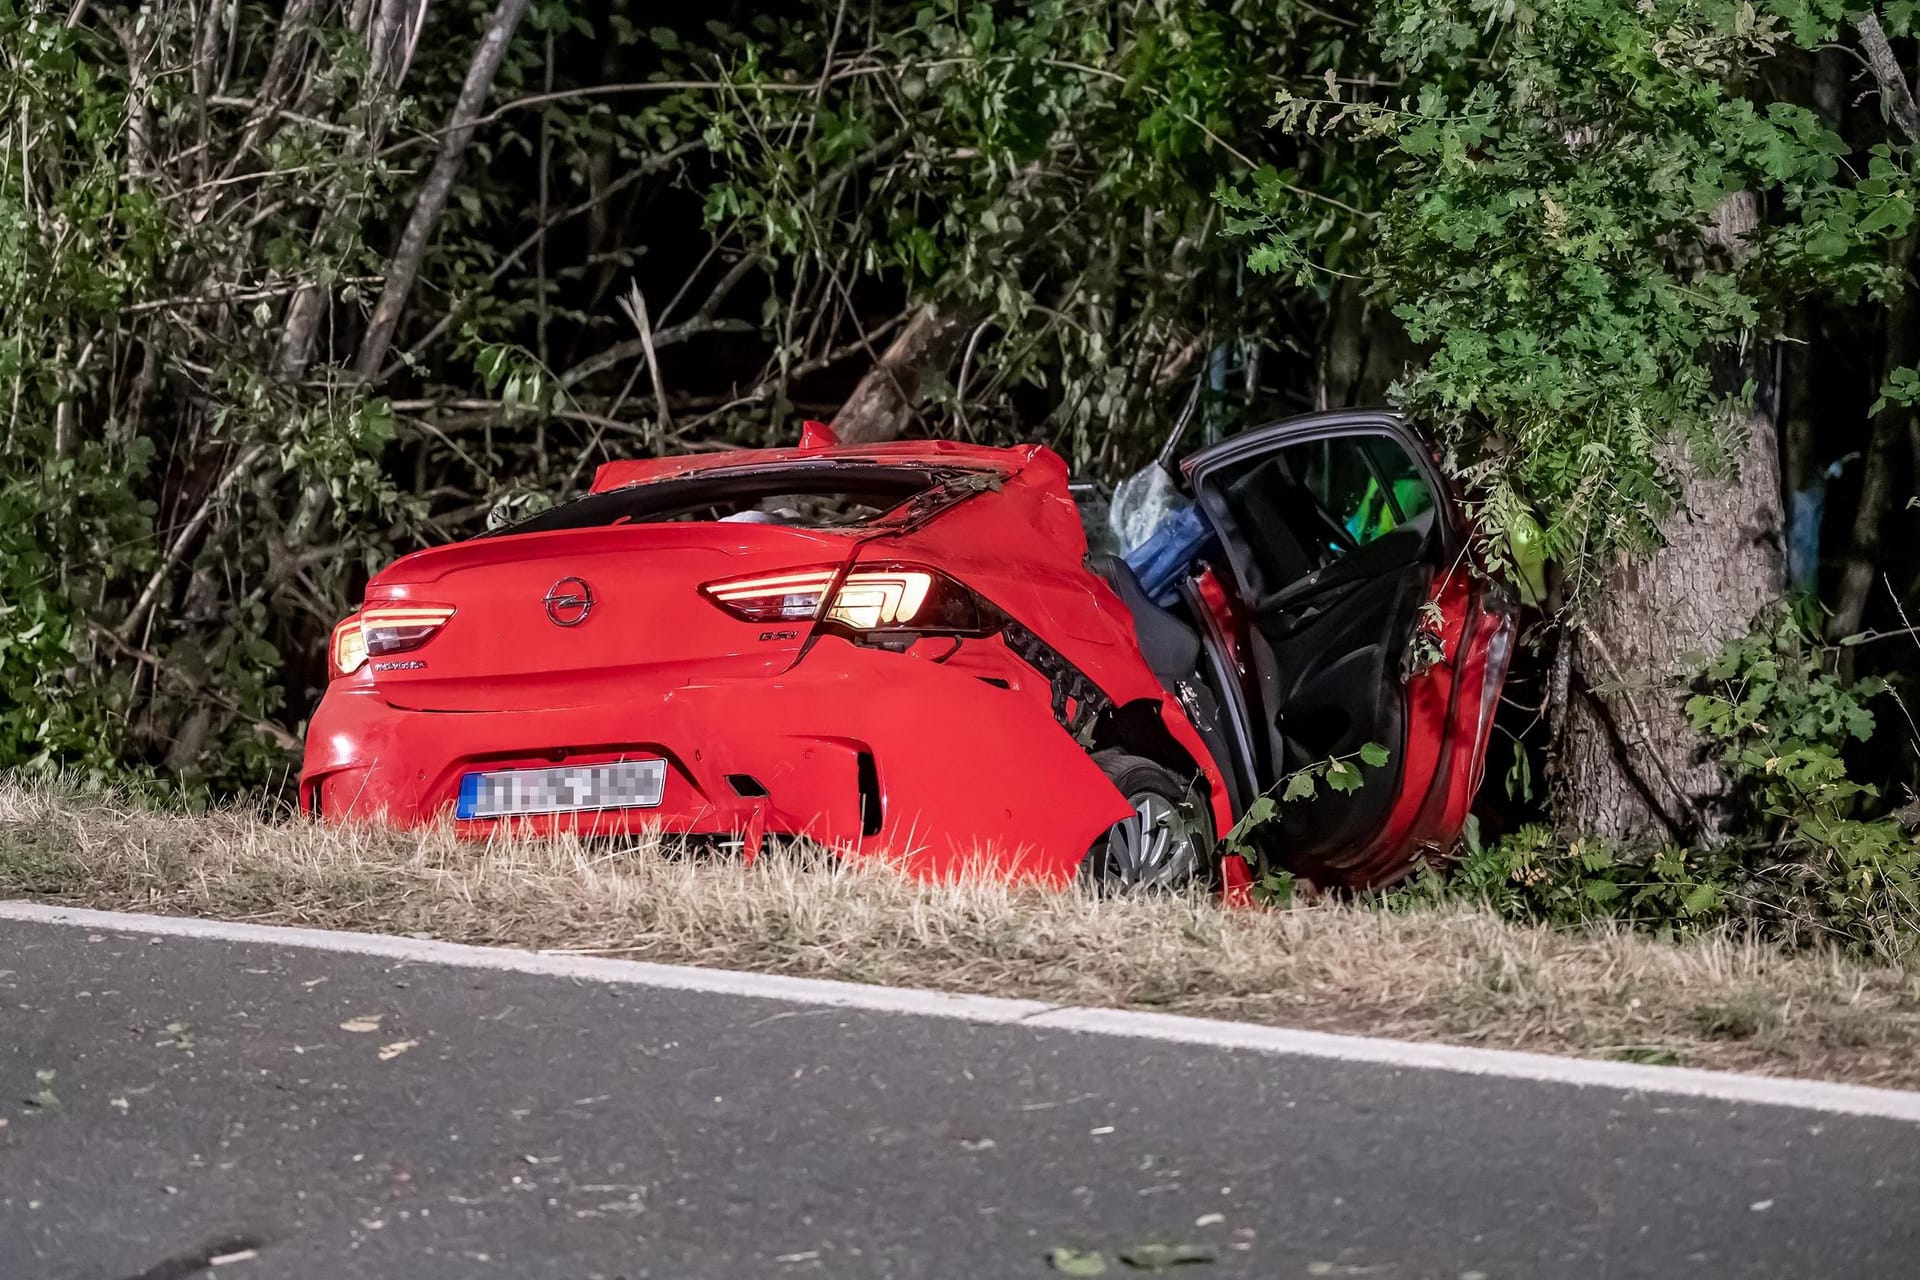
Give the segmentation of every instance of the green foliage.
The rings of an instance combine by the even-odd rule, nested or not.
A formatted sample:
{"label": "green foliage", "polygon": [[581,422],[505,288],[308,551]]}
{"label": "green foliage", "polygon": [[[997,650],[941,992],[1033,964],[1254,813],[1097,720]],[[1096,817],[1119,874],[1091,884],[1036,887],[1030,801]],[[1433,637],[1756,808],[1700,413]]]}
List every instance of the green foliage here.
{"label": "green foliage", "polygon": [[1889,374],[1877,398],[1869,410],[1869,414],[1878,414],[1891,404],[1910,408],[1920,403],[1920,368],[1902,367],[1894,370]]}
{"label": "green foliage", "polygon": [[1471,830],[1461,860],[1446,869],[1427,867],[1410,884],[1385,896],[1389,906],[1456,899],[1487,904],[1504,917],[1567,925],[1611,918],[1660,931],[1686,930],[1725,921],[1730,894],[1739,888],[1739,865],[1676,849],[1632,850],[1592,840],[1569,840],[1548,826],[1531,823],[1488,845]]}
{"label": "green foliage", "polygon": [[1732,924],[1792,944],[1830,942],[1900,961],[1912,956],[1920,925],[1920,825],[1911,809],[1887,814],[1875,788],[1852,779],[1846,753],[1867,745],[1877,729],[1871,704],[1888,694],[1881,680],[1844,681],[1829,665],[1835,650],[1819,645],[1802,621],[1783,615],[1703,663],[1688,715],[1730,764],[1738,788],[1732,800],[1744,814],[1738,829],[1755,833],[1707,850],[1625,846],[1567,838],[1543,825],[1528,825],[1489,845],[1471,832],[1464,855],[1448,876],[1430,868],[1389,902],[1461,899],[1487,903],[1504,916],[1567,925],[1608,918],[1671,933]]}
{"label": "green foliage", "polygon": [[[1322,788],[1341,795],[1357,791],[1364,785],[1362,767],[1377,768],[1385,765],[1391,755],[1381,744],[1368,742],[1353,752],[1314,762],[1282,777],[1255,798],[1223,840],[1222,851],[1228,855],[1241,856],[1256,864],[1260,861],[1255,846],[1256,833],[1277,819],[1281,804],[1311,800]],[[1290,895],[1290,875],[1280,881]]]}
{"label": "green foliage", "polygon": [[[281,616],[310,609],[309,629],[344,607],[344,579],[407,508],[375,461],[394,436],[390,406],[347,385],[296,386],[267,375],[293,278],[346,279],[367,268],[364,248],[346,223],[323,209],[304,225],[254,218],[258,206],[308,207],[319,193],[348,205],[385,194],[389,171],[378,157],[345,155],[331,129],[295,121],[221,175],[233,136],[206,140],[186,76],[143,78],[195,37],[183,7],[160,7],[118,33],[66,24],[66,14],[0,4],[0,110],[15,125],[14,145],[0,155],[0,633],[0,762],[42,771],[71,767],[95,775],[166,768],[192,782],[228,786],[284,772],[294,739],[277,721],[285,706]],[[399,108],[366,84],[366,58],[324,31],[333,56],[314,91],[356,94],[351,129]],[[341,521],[330,556],[311,554],[329,528],[328,510]],[[122,38],[145,52],[124,63]]]}
{"label": "green foliage", "polygon": [[[1374,223],[1365,273],[1427,355],[1394,389],[1400,404],[1450,433],[1457,466],[1479,486],[1488,532],[1531,538],[1585,590],[1618,551],[1650,548],[1686,474],[1730,468],[1739,448],[1728,436],[1729,412],[1752,392],[1716,381],[1711,360],[1767,332],[1784,300],[1817,289],[1844,297],[1901,286],[1885,265],[1885,246],[1912,227],[1916,193],[1910,151],[1882,143],[1856,156],[1813,110],[1765,97],[1764,71],[1792,38],[1832,29],[1840,15],[1789,6],[1764,14],[1741,0],[1570,0],[1528,8],[1497,0],[1393,0],[1378,7],[1372,30],[1397,93],[1389,102],[1334,81],[1280,95],[1274,123],[1301,136],[1343,140],[1378,157],[1391,191]],[[1315,265],[1298,228],[1323,216],[1267,177],[1225,196],[1232,230],[1259,237],[1249,260],[1254,269],[1310,277]],[[1768,211],[1751,229],[1736,228],[1742,208]]]}
{"label": "green foliage", "polygon": [[[844,297],[856,276],[885,281],[957,318],[966,337],[957,371],[924,381],[919,391],[925,422],[951,417],[962,434],[1038,433],[1081,467],[1111,469],[1149,450],[1210,349],[1224,338],[1269,326],[1282,299],[1236,286],[1240,248],[1217,237],[1213,188],[1275,154],[1255,141],[1265,105],[1304,52],[1311,63],[1337,23],[1310,5],[1241,6],[1198,0],[1007,5],[913,2],[874,9],[872,45],[857,69],[828,73],[832,5],[737,36],[719,73],[731,91],[706,101],[706,133],[723,176],[707,191],[707,220],[774,268],[787,298]],[[783,363],[798,363],[795,311],[771,311]]]}
{"label": "green foliage", "polygon": [[1849,684],[1827,667],[1823,651],[1798,621],[1789,616],[1725,649],[1704,667],[1701,690],[1687,706],[1695,727],[1717,744],[1739,787],[1741,801],[1773,825],[1756,850],[1782,862],[1771,873],[1796,895],[1818,896],[1827,911],[1843,920],[1920,922],[1920,834],[1901,816],[1869,817],[1879,790],[1852,779],[1844,752],[1849,742],[1866,743],[1875,731],[1875,717],[1867,704],[1887,692],[1884,682],[1870,678]]}

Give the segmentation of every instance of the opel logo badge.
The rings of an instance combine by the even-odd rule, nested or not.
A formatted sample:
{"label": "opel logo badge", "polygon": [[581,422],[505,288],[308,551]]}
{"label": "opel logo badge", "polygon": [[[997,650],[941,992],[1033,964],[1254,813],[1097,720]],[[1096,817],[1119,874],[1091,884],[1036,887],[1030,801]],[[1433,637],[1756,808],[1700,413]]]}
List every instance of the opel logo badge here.
{"label": "opel logo badge", "polygon": [[547,616],[553,624],[563,627],[574,627],[585,621],[595,604],[595,598],[589,585],[580,577],[567,577],[556,582],[548,591],[543,600]]}

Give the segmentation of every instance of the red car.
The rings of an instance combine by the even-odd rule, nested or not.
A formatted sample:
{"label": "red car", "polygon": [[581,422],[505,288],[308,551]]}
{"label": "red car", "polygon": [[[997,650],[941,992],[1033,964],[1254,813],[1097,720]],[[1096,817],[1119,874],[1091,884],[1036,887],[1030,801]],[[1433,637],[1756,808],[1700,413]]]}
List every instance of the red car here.
{"label": "red car", "polygon": [[1257,871],[1217,841],[1256,798],[1299,767],[1380,742],[1390,754],[1358,790],[1287,804],[1251,834],[1261,857],[1325,883],[1384,884],[1458,837],[1479,778],[1514,628],[1510,609],[1465,566],[1468,528],[1427,449],[1396,415],[1372,412],[1316,415],[1249,432],[1184,460],[1183,482],[1216,538],[1181,580],[1171,609],[1149,600],[1123,561],[1093,563],[1062,459],[1044,447],[992,448],[939,441],[844,447],[813,423],[799,447],[605,463],[586,495],[498,532],[405,556],[370,581],[363,606],[332,634],[330,685],[309,726],[300,802],[318,817],[450,822],[477,835],[503,824],[600,836],[654,829],[742,840],[749,857],[769,835],[806,837],[854,855],[891,856],[913,874],[941,877],[984,858],[997,873],[1065,884],[1079,875],[1124,886],[1208,880],[1231,891]]}

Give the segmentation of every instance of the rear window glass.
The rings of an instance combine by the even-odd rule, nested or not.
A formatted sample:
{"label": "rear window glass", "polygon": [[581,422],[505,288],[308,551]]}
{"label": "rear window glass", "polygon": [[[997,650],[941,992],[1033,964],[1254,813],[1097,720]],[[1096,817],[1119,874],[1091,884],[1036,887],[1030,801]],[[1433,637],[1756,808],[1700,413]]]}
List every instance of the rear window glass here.
{"label": "rear window glass", "polygon": [[966,472],[955,469],[791,463],[754,469],[713,469],[583,496],[496,531],[491,536],[644,523],[708,521],[781,525],[802,528],[849,528],[870,523]]}

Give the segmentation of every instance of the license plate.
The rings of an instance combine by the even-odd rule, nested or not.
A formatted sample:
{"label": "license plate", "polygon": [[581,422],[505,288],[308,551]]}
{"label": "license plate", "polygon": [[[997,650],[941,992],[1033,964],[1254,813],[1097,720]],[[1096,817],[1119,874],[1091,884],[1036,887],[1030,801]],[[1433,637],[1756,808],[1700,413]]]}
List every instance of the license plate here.
{"label": "license plate", "polygon": [[667,770],[665,760],[651,759],[604,764],[467,773],[462,779],[455,816],[462,819],[652,807],[662,804]]}

